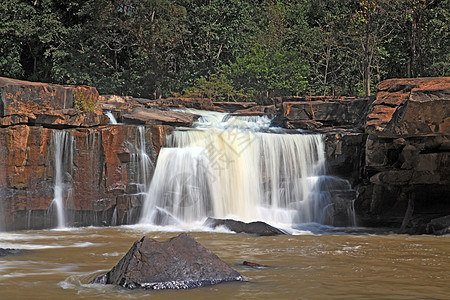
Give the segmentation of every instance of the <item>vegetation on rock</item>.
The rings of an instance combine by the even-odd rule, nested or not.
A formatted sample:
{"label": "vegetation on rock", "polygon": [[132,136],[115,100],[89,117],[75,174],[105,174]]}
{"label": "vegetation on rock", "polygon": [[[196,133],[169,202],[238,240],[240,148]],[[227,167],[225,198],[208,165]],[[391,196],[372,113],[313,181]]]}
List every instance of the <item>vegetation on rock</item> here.
{"label": "vegetation on rock", "polygon": [[93,95],[89,93],[83,92],[83,90],[82,89],[78,89],[74,94],[74,107],[82,111],[89,112],[95,112],[97,109],[97,101],[98,99]]}

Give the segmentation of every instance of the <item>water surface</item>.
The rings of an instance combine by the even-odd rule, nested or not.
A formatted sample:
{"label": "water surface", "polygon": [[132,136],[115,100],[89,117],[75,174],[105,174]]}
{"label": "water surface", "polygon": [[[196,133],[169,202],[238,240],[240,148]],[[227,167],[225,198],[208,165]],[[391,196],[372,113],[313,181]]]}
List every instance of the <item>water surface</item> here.
{"label": "water surface", "polygon": [[[0,257],[0,290],[2,299],[180,299],[335,299],[448,299],[450,294],[450,236],[437,237],[429,236],[348,234],[307,234],[270,237],[260,237],[222,232],[189,232],[197,241],[211,250],[245,277],[249,282],[226,283],[192,290],[160,291],[127,290],[119,287],[86,284],[89,280],[113,267],[131,246],[134,241],[145,235],[162,241],[180,233],[156,231],[147,227],[126,226],[103,228],[84,228],[59,230],[26,231],[0,234],[0,247],[27,249],[22,255]],[[272,266],[268,268],[255,269],[241,265],[244,260]]]}

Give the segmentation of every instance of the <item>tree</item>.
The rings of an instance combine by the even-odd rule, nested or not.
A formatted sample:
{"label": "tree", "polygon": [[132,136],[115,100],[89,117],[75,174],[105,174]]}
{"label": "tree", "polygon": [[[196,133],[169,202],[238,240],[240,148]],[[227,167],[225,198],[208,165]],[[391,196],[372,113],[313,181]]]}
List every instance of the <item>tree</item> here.
{"label": "tree", "polygon": [[382,40],[388,37],[392,32],[393,23],[391,21],[395,12],[392,5],[394,2],[383,0],[364,0],[360,2],[360,8],[356,11],[352,17],[352,21],[354,28],[354,36],[360,46],[360,50],[356,53],[361,57],[362,65],[361,71],[363,79],[365,94],[368,97],[371,93],[371,84],[372,64],[374,60],[374,57]]}

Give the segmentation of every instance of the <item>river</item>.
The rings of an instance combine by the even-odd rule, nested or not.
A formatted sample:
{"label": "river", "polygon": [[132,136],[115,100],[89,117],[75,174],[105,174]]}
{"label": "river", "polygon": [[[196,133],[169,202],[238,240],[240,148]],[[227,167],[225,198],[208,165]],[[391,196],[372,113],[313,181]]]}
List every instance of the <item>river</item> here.
{"label": "river", "polygon": [[[161,291],[129,290],[113,286],[89,285],[88,281],[113,267],[128,250],[134,241],[145,235],[160,241],[178,235],[177,230],[162,231],[157,227],[136,225],[117,227],[89,227],[69,229],[23,231],[0,233],[0,248],[13,248],[26,249],[21,255],[0,257],[0,299],[180,299],[350,299],[448,299],[450,295],[450,236],[414,236],[390,234],[368,234],[361,231],[343,233],[335,230],[313,234],[308,231],[295,231],[293,235],[262,237],[218,231],[213,232],[200,229],[188,232],[201,244],[211,250],[245,277],[246,282],[225,283],[191,290]],[[242,261],[256,262],[270,267],[257,269],[243,266]]]}

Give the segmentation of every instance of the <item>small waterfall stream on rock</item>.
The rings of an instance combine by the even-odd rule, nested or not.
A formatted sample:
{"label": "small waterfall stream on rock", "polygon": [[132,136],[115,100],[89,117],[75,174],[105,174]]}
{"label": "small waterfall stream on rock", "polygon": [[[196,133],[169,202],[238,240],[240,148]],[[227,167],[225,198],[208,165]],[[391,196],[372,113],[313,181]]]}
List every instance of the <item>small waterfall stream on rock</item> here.
{"label": "small waterfall stream on rock", "polygon": [[112,125],[118,124],[118,123],[115,117],[112,113],[111,111],[106,111],[105,114],[109,119],[110,120],[110,124],[114,124]]}
{"label": "small waterfall stream on rock", "polygon": [[167,138],[167,147],[161,149],[156,166],[154,175],[147,194],[140,223],[166,225],[182,223],[200,222],[209,216],[219,218],[232,218],[247,222],[252,221],[263,221],[284,226],[290,226],[301,223],[329,223],[331,202],[329,195],[323,188],[331,177],[325,175],[325,165],[324,144],[322,136],[318,134],[303,134],[299,131],[290,131],[270,126],[271,120],[265,116],[234,116],[216,112],[209,112],[190,110],[201,116],[192,128],[178,128]]}
{"label": "small waterfall stream on rock", "polygon": [[[146,135],[146,130],[145,126],[136,126],[135,141],[130,147],[132,149],[131,158],[132,177],[132,181],[136,187],[136,193],[131,196],[135,197],[140,202],[144,201],[147,192],[149,187],[152,176],[153,169],[154,167],[151,158],[147,152]],[[127,223],[136,223],[139,217],[139,206],[131,209],[127,210]],[[117,209],[115,209],[113,213],[113,218],[112,223],[117,222]]]}
{"label": "small waterfall stream on rock", "polygon": [[55,131],[52,132],[52,146],[54,153],[54,198],[51,207],[56,209],[57,223],[57,228],[66,228],[66,222],[65,203],[70,192],[71,188],[65,182],[66,172],[70,172],[70,168],[72,165],[73,154],[72,150],[73,142],[73,138],[68,131]]}

